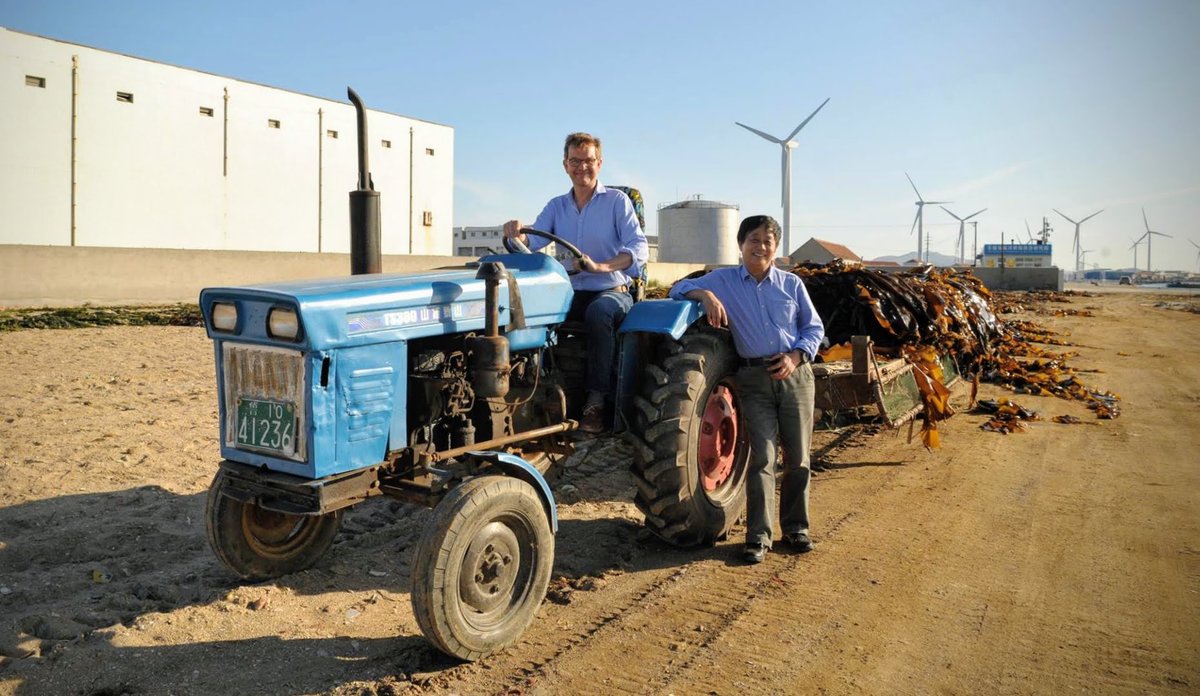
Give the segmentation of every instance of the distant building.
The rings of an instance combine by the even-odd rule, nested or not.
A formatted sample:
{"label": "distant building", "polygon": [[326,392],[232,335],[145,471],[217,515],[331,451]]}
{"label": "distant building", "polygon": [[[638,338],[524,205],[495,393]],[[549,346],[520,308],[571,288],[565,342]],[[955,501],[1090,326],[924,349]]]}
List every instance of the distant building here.
{"label": "distant building", "polygon": [[505,253],[503,242],[503,232],[501,226],[485,227],[463,227],[453,228],[453,254],[457,256],[481,256],[494,253]]}
{"label": "distant building", "polygon": [[1032,243],[1034,244],[984,244],[981,265],[987,268],[1003,267],[1008,268],[1044,268],[1052,266],[1052,244]]}
{"label": "distant building", "polygon": [[850,264],[861,265],[861,257],[844,245],[815,238],[811,238],[795,250],[790,256],[793,263],[803,263],[826,264],[836,259],[840,259]]}
{"label": "distant building", "polygon": [[[350,104],[0,28],[0,163],[0,245],[42,245],[347,253],[349,249],[349,192],[358,188],[356,112]],[[369,163],[375,190],[380,191],[381,251],[385,254],[450,255],[452,246],[454,130],[445,125],[372,110],[368,111]]]}

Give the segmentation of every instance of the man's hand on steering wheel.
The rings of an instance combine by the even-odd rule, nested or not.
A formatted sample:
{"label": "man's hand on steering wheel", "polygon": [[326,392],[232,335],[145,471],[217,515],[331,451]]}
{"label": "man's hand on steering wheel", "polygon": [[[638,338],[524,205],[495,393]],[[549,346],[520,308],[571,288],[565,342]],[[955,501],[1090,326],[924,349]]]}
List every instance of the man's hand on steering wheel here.
{"label": "man's hand on steering wheel", "polygon": [[[596,272],[597,265],[595,261],[589,258],[574,245],[551,233],[544,232],[530,228],[520,228],[518,221],[513,220],[505,223],[504,230],[505,234],[503,242],[505,249],[512,253],[532,253],[523,242],[530,236],[538,236],[556,244],[562,249],[566,250],[575,260],[573,266],[576,270],[568,271],[568,274],[574,274],[584,270],[592,269],[591,272]],[[515,223],[516,227],[510,230],[510,225]],[[580,263],[587,258],[586,264]]]}
{"label": "man's hand on steering wheel", "polygon": [[574,270],[578,272],[589,272],[593,273],[600,272],[598,265],[590,256],[583,254],[581,257],[573,259]]}

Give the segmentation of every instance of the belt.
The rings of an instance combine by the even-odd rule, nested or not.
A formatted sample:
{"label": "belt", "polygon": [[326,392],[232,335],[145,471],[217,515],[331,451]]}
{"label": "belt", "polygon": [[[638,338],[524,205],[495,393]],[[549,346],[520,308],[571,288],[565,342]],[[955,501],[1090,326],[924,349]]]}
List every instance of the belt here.
{"label": "belt", "polygon": [[[739,363],[744,366],[751,367],[760,367],[770,365],[773,356],[768,357],[752,358],[739,358]],[[803,364],[811,362],[807,355],[804,351],[800,351],[800,362]]]}
{"label": "belt", "polygon": [[769,364],[770,358],[764,357],[759,358],[741,358],[740,362],[743,366],[756,367],[766,366]]}

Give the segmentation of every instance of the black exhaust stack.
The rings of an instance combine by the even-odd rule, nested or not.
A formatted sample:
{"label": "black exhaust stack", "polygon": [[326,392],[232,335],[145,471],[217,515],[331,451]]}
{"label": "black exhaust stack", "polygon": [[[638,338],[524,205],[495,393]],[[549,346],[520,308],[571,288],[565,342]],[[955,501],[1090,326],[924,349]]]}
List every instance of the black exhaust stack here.
{"label": "black exhaust stack", "polygon": [[366,110],[361,100],[352,88],[348,88],[348,97],[355,107],[357,116],[358,158],[359,170],[358,189],[349,193],[351,274],[381,273],[381,236],[379,192],[375,191],[369,170]]}

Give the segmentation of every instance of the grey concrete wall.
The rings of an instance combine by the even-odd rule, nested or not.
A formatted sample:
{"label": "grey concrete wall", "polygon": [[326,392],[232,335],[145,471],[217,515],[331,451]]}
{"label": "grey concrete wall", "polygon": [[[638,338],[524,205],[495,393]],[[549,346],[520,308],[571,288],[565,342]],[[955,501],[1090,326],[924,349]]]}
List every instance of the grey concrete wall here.
{"label": "grey concrete wall", "polygon": [[971,270],[990,290],[1045,290],[1062,291],[1064,287],[1064,277],[1062,269],[1054,267],[1046,268],[998,268],[976,267]]}
{"label": "grey concrete wall", "polygon": [[[212,286],[239,285],[297,279],[348,276],[350,255],[289,252],[264,252],[15,245],[0,245],[0,307],[71,306],[88,303],[102,305],[195,302],[201,289]],[[385,273],[415,272],[445,266],[460,265],[476,257],[384,255],[382,268]],[[650,280],[667,285],[704,265],[697,264],[655,264],[648,266]]]}

